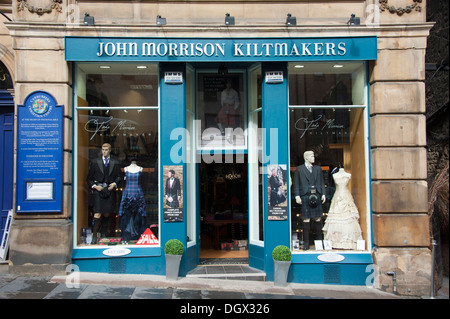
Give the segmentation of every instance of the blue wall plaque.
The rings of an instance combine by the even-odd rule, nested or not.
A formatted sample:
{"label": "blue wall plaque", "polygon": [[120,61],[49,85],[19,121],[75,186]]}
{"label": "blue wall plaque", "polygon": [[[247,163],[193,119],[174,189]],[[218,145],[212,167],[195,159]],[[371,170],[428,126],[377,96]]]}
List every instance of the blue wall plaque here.
{"label": "blue wall plaque", "polygon": [[57,105],[53,96],[43,91],[35,91],[27,96],[23,105],[18,105],[17,132],[17,166],[16,213],[62,213],[63,174],[63,105]]}

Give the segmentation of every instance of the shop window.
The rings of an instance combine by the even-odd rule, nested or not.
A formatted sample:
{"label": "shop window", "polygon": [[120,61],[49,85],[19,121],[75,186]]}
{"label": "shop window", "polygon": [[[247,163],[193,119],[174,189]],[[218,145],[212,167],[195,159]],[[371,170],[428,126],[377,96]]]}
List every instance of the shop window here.
{"label": "shop window", "polygon": [[[304,64],[300,68],[298,63],[291,63],[289,67],[289,94],[290,102],[289,113],[291,196],[291,222],[292,248],[294,252],[302,252],[322,250],[329,251],[366,251],[369,245],[368,188],[367,124],[364,63],[343,63],[336,69],[336,64],[326,63]],[[313,164],[312,173],[304,166],[305,162]]]}
{"label": "shop window", "polygon": [[291,63],[289,66],[289,106],[302,105],[365,105],[364,92],[365,78],[364,65],[361,63]]}
{"label": "shop window", "polygon": [[[126,245],[130,247],[145,245],[159,246],[158,215],[158,156],[159,152],[158,99],[158,73],[157,66],[153,64],[142,65],[138,64],[112,64],[107,66],[90,63],[79,63],[76,70],[76,121],[74,153],[74,162],[76,182],[75,201],[75,216],[76,244],[80,247],[96,245]],[[102,161],[102,152],[106,150],[111,155],[108,164]],[[109,171],[109,177],[105,179],[103,171]],[[107,190],[110,185],[112,190]]]}

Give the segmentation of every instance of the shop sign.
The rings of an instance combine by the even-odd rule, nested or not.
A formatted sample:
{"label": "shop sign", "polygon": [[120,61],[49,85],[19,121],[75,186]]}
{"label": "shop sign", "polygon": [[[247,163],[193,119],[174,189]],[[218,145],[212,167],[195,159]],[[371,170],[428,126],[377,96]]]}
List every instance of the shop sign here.
{"label": "shop sign", "polygon": [[116,257],[123,256],[127,255],[131,253],[131,250],[126,248],[119,247],[115,247],[113,248],[107,249],[102,252],[105,256]]}
{"label": "shop sign", "polygon": [[136,245],[159,245],[159,241],[158,240],[151,230],[148,227],[145,232],[144,232],[136,243]]}
{"label": "shop sign", "polygon": [[185,38],[119,38],[85,37],[65,37],[65,53],[67,61],[114,61],[118,62],[131,61],[165,61],[182,62],[195,61],[199,62],[226,61],[301,61],[375,60],[377,56],[377,37],[370,37],[298,38],[263,38],[259,39],[241,38],[226,39],[222,38],[201,39]]}
{"label": "shop sign", "polygon": [[63,106],[56,104],[56,100],[49,93],[42,91],[36,91],[27,96],[23,105],[18,105],[18,115],[17,124],[18,130],[17,137],[17,199],[16,203],[17,213],[62,213],[63,167]]}
{"label": "shop sign", "polygon": [[336,253],[327,253],[317,256],[317,259],[323,262],[327,262],[332,263],[343,261],[345,258],[344,256]]}

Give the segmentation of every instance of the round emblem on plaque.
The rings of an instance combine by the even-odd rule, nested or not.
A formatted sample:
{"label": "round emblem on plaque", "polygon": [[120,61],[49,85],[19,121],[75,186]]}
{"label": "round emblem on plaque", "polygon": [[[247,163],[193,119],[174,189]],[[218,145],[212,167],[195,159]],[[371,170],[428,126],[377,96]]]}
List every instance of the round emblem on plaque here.
{"label": "round emblem on plaque", "polygon": [[46,113],[49,109],[49,105],[48,104],[44,99],[39,98],[32,102],[32,104],[31,107],[34,113],[41,115]]}

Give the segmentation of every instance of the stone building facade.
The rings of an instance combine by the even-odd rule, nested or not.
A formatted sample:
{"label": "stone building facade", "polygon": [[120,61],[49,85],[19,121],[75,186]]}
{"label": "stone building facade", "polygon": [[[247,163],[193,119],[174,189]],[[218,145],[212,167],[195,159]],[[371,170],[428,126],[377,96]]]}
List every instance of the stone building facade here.
{"label": "stone building facade", "polygon": [[[376,37],[376,59],[367,60],[368,113],[367,138],[368,189],[369,213],[364,229],[369,261],[363,266],[374,265],[374,285],[379,289],[392,292],[394,288],[391,272],[396,271],[396,291],[403,295],[428,295],[430,290],[431,264],[430,227],[428,215],[425,89],[425,55],[428,35],[433,24],[426,22],[426,0],[380,0],[280,1],[149,1],[41,0],[2,1],[2,8],[9,7],[11,11],[1,25],[1,59],[13,79],[15,105],[23,104],[31,93],[42,90],[50,93],[63,108],[63,199],[61,213],[20,213],[14,204],[14,222],[11,228],[9,260],[9,269],[13,272],[61,273],[80,256],[76,235],[79,229],[73,228],[78,215],[73,209],[78,197],[75,187],[84,177],[74,175],[78,161],[75,157],[76,142],[77,112],[74,107],[77,94],[75,71],[77,61],[67,59],[66,45],[69,38],[96,39],[202,39],[221,38],[233,41],[237,39],[346,38]],[[279,243],[268,234],[280,227],[279,221],[268,221],[265,215],[263,252],[263,268],[271,279],[272,268],[268,264],[269,248]],[[301,261],[302,255],[297,254],[298,265],[292,268],[292,280],[304,282],[295,272],[307,267],[313,273],[324,265]],[[160,243],[167,241],[174,229],[165,227],[160,212]],[[234,25],[224,25],[225,13],[230,13],[235,19]],[[83,24],[85,11],[95,19],[94,25]],[[296,25],[286,26],[287,12],[296,18]],[[154,273],[159,274],[164,263],[163,258],[156,262]],[[349,25],[351,13],[360,19],[360,25]],[[291,246],[289,232],[291,226],[287,225],[284,244]],[[156,25],[156,16],[166,17],[166,25]],[[79,264],[82,270],[87,257],[83,255]],[[161,66],[169,70],[172,62],[168,61]],[[188,259],[185,266],[187,273],[191,263]],[[270,70],[271,60],[263,70]],[[342,267],[340,277],[347,276]],[[275,65],[275,71],[286,66]],[[269,94],[266,86],[262,94]],[[166,107],[162,101],[160,112]],[[288,209],[288,222],[292,212]],[[373,274],[368,270],[367,279]]]}

